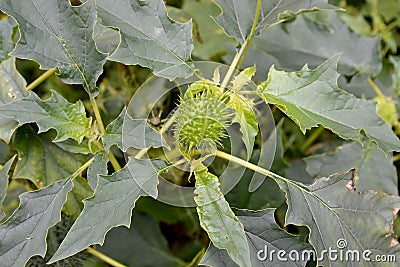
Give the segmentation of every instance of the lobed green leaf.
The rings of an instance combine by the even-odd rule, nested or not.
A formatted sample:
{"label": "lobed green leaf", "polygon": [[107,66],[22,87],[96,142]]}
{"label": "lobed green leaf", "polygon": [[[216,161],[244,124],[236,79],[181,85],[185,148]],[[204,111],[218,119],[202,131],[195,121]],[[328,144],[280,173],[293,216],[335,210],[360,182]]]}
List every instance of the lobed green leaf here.
{"label": "lobed green leaf", "polygon": [[15,154],[12,158],[5,163],[0,172],[0,221],[4,219],[5,214],[2,209],[2,205],[4,200],[6,196],[7,191],[8,183],[9,178],[8,173],[14,160],[16,156]]}
{"label": "lobed green leaf", "polygon": [[[25,97],[29,94],[26,90],[26,81],[22,76],[17,70],[15,66],[15,59],[16,58],[12,57],[0,63],[0,104],[2,105]],[[9,143],[11,137],[14,132],[18,126],[18,122],[11,118],[0,116],[0,139],[4,140],[7,143]]]}
{"label": "lobed green leaf", "polygon": [[36,191],[24,193],[20,195],[20,206],[6,222],[0,225],[0,253],[1,263],[3,266],[16,267],[24,266],[27,261],[34,255],[45,256],[46,248],[46,238],[48,229],[61,220],[61,208],[66,200],[67,194],[72,188],[72,183],[70,177],[49,186]]}
{"label": "lobed green leaf", "polygon": [[97,51],[92,35],[96,19],[95,1],[89,0],[77,7],[72,7],[69,1],[61,0],[48,1],[44,0],[32,0],[22,1],[4,0],[0,2],[0,10],[15,18],[19,25],[20,35],[20,39],[11,54],[19,58],[36,60],[40,65],[41,69],[48,69],[56,67],[60,70],[59,76],[64,82],[72,84],[82,84],[89,95],[93,97],[98,94],[98,90],[96,86],[96,81],[101,73],[107,55]]}
{"label": "lobed green leaf", "polygon": [[313,177],[326,177],[333,173],[342,172],[356,167],[357,180],[357,190],[362,191],[371,190],[385,192],[394,195],[398,195],[397,178],[396,170],[391,155],[386,155],[373,143],[368,143],[363,146],[356,142],[352,142],[338,147],[333,151],[308,157],[303,160],[307,163],[306,171]]}
{"label": "lobed green leaf", "polygon": [[212,242],[217,248],[226,250],[229,256],[234,262],[240,266],[250,266],[250,252],[243,226],[230,208],[228,203],[225,199],[219,188],[219,182],[216,176],[208,172],[207,168],[204,167],[199,170],[195,170],[196,185],[195,194],[196,194],[195,201],[197,205],[197,210],[202,228],[207,232]]}
{"label": "lobed green leaf", "polygon": [[48,263],[52,263],[75,254],[83,250],[90,245],[95,244],[103,244],[107,232],[111,229],[118,226],[130,226],[131,216],[132,211],[138,198],[142,196],[151,196],[156,199],[158,192],[157,188],[159,171],[165,169],[167,166],[164,160],[138,160],[130,157],[127,165],[122,169],[109,176],[105,175],[98,175],[98,183],[93,195],[91,198],[84,200],[84,207],[82,212],[68,233],[57,251]]}
{"label": "lobed green leaf", "polygon": [[91,118],[86,117],[85,109],[82,102],[79,101],[74,104],[67,102],[60,94],[53,90],[51,97],[44,101],[39,98],[34,92],[30,92],[28,97],[10,102],[0,106],[0,115],[17,120],[20,125],[33,122],[37,124],[39,128],[39,133],[54,129],[58,132],[53,142],[62,141],[71,138],[79,142],[81,142],[85,136],[89,137],[91,134],[90,124],[91,126]]}
{"label": "lobed green leaf", "polygon": [[[319,265],[330,266],[351,266],[351,262],[336,261],[326,255],[321,257],[323,250],[334,249],[340,249],[357,250],[361,253],[367,250],[371,251],[370,258],[374,259],[375,255],[385,255],[392,254],[400,257],[400,246],[393,245],[398,241],[391,233],[394,213],[400,206],[400,198],[372,191],[356,192],[357,183],[354,179],[354,170],[345,173],[336,174],[326,178],[320,178],[314,184],[307,186],[288,180],[277,179],[278,184],[285,193],[287,198],[288,210],[286,214],[285,225],[306,225],[310,230],[310,242],[316,250]],[[373,262],[364,260],[360,255],[360,261],[363,266],[375,266]]]}
{"label": "lobed green leaf", "polygon": [[14,46],[13,39],[12,41],[13,30],[16,25],[16,23],[14,19],[10,17],[5,20],[0,20],[0,62],[1,62],[9,57],[9,53],[13,50]]}
{"label": "lobed green leaf", "polygon": [[[280,261],[275,258],[271,258],[270,254],[273,249],[276,253],[281,250],[286,252],[284,258],[289,259],[288,254],[291,253],[295,258],[295,254],[291,251],[296,251],[300,255],[313,251],[313,248],[308,244],[301,242],[298,237],[288,233],[279,227],[275,221],[274,216],[275,209],[264,209],[266,210],[256,211],[256,212],[244,210],[243,211],[239,210],[235,212],[239,220],[243,223],[246,236],[250,248],[251,264],[252,267],[275,266],[280,266],[284,267],[289,266],[293,266],[304,267],[307,261],[303,259],[299,256],[299,260]],[[220,267],[226,267],[237,266],[229,257],[226,251],[221,250],[210,244],[210,245],[203,258],[201,263],[207,266]],[[275,257],[277,255],[271,254]]]}
{"label": "lobed green leaf", "polygon": [[163,146],[168,148],[168,145],[160,133],[156,130],[150,127],[145,119],[132,119],[128,113],[126,112],[126,108],[124,108],[118,117],[112,122],[107,126],[106,131],[102,138],[105,146],[105,150],[108,151],[111,146],[115,144],[122,150],[125,151],[130,147],[141,149],[151,146],[155,148]]}
{"label": "lobed green leaf", "polygon": [[165,6],[162,0],[143,1],[131,0],[118,0],[114,1],[100,0],[96,0],[97,13],[102,25],[119,29],[121,36],[121,41],[117,49],[108,59],[130,65],[138,64],[142,66],[150,68],[154,74],[172,80],[178,77],[188,77],[193,73],[194,69],[190,63],[190,56],[193,48],[192,35],[192,22],[182,23],[171,20],[167,15]]}
{"label": "lobed green leaf", "polygon": [[[255,18],[255,14],[257,7],[257,0],[223,0],[214,0],[214,2],[218,4],[222,11],[222,13],[217,17],[215,19],[228,35],[233,37],[242,45],[250,35],[251,29]],[[261,7],[260,16],[255,29],[255,35],[258,35],[263,29],[272,25],[292,19],[297,15],[301,13],[323,9],[337,9],[337,8],[327,3],[327,0],[318,0],[312,1],[300,0],[262,0]]]}
{"label": "lobed green leaf", "polygon": [[338,72],[347,75],[352,75],[357,72],[378,75],[382,68],[382,61],[380,55],[380,37],[364,37],[350,31],[349,27],[339,17],[336,12],[327,12],[327,20],[326,24],[320,21],[313,21],[304,15],[299,16],[292,22],[267,29],[254,39],[254,48],[257,52],[256,57],[271,56],[276,60],[280,67],[291,70],[298,70],[307,63],[312,69],[321,64],[333,55],[338,53],[342,53],[338,63]]}
{"label": "lobed green leaf", "polygon": [[400,141],[396,136],[391,129],[376,113],[375,102],[359,99],[353,95],[338,88],[337,82],[338,74],[336,70],[338,55],[330,58],[314,70],[310,70],[306,65],[302,70],[295,72],[276,71],[272,66],[268,75],[268,80],[260,84],[257,90],[261,97],[268,103],[274,104],[295,121],[304,134],[307,129],[321,125],[331,130],[342,138],[355,140],[361,142],[363,133],[370,139],[378,144],[381,149],[385,151],[396,151],[400,150]]}
{"label": "lobed green leaf", "polygon": [[87,157],[84,155],[68,152],[60,148],[51,141],[54,136],[52,132],[37,135],[30,125],[24,125],[17,130],[13,143],[14,148],[17,150],[19,159],[15,168],[13,176],[14,179],[27,179],[33,182],[38,188],[49,185],[55,182],[65,178],[72,174],[85,162]]}

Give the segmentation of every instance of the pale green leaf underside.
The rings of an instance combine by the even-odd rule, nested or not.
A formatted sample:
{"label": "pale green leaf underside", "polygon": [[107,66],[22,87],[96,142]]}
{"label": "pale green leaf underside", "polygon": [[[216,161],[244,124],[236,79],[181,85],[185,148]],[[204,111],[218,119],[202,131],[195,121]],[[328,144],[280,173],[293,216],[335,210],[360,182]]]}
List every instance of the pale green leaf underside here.
{"label": "pale green leaf underside", "polygon": [[126,166],[121,170],[109,176],[103,175],[98,175],[98,183],[93,196],[84,201],[84,207],[82,212],[70,230],[57,251],[49,261],[52,263],[78,253],[90,245],[95,244],[103,244],[106,233],[111,229],[118,226],[130,226],[131,216],[132,211],[138,198],[142,196],[151,196],[156,199],[158,192],[157,188],[158,182],[158,172],[166,167],[165,161],[161,160],[138,160],[131,157]]}
{"label": "pale green leaf underside", "polygon": [[[29,94],[26,90],[26,81],[22,76],[17,70],[15,66],[15,59],[16,58],[12,57],[0,63],[0,104],[5,104],[27,96]],[[4,117],[0,115],[0,139],[1,139],[8,143],[11,137],[15,130],[18,126],[18,122],[11,118]]]}
{"label": "pale green leaf underside", "polygon": [[[259,250],[265,251],[265,247],[267,247],[267,254],[272,250],[278,251],[283,250],[288,252],[293,250],[297,251],[301,256],[304,250],[310,251],[314,249],[308,244],[301,242],[297,236],[291,235],[279,227],[275,221],[274,216],[275,209],[266,209],[264,210],[255,212],[249,211],[237,211],[235,212],[239,220],[243,223],[248,243],[250,244],[251,266],[256,267],[275,266],[280,267],[293,266],[303,267],[306,262],[302,260],[296,261],[279,261],[275,259],[273,260],[269,257],[263,261],[257,257]],[[237,266],[229,257],[226,251],[217,248],[211,244],[203,258],[201,264],[214,267],[230,267]],[[269,255],[262,252],[259,256],[263,257]]]}
{"label": "pale green leaf underside", "polygon": [[102,138],[103,138],[105,149],[107,152],[111,146],[115,144],[122,150],[125,151],[130,147],[138,149],[142,149],[150,146],[156,148],[163,146],[169,149],[168,145],[160,133],[156,130],[150,127],[145,119],[132,119],[126,111],[126,108],[124,108],[118,117],[112,122],[107,126],[106,131]]}
{"label": "pale green leaf underside", "polygon": [[155,75],[167,78],[171,80],[177,77],[187,77],[191,75],[194,70],[190,63],[190,56],[193,48],[192,35],[192,22],[184,23],[172,21],[167,15],[163,0],[142,1],[132,0],[118,0],[114,1],[102,0],[96,0],[98,14],[102,25],[118,28],[121,35],[121,41],[118,48],[108,59],[129,65],[134,64],[138,64],[145,67],[149,67]]}
{"label": "pale green leaf underside", "polygon": [[54,136],[52,132],[37,135],[30,125],[24,125],[17,130],[15,137],[13,146],[18,152],[20,160],[18,161],[14,171],[13,178],[16,179],[28,179],[34,183],[37,187],[46,186],[69,176],[75,172],[86,160],[87,156],[68,152],[60,148],[51,141]]}
{"label": "pale green leaf underside", "polygon": [[356,168],[357,176],[359,177],[357,189],[360,191],[371,190],[385,192],[394,195],[398,195],[397,180],[397,176],[391,155],[385,155],[374,143],[366,144],[365,143],[363,148],[358,142],[352,142],[339,147],[334,151],[309,157],[304,159],[307,165],[306,171],[313,177],[326,177],[334,173],[348,170],[352,168]]}
{"label": "pale green leaf underside", "polygon": [[1,265],[9,267],[19,267],[24,266],[27,261],[34,255],[39,255],[44,257],[46,250],[46,237],[48,229],[61,220],[61,209],[66,199],[67,194],[72,188],[72,182],[68,178],[37,191],[20,194],[20,206],[14,213],[5,223],[0,225],[0,241],[1,239],[0,253]]}
{"label": "pale green leaf underside", "polygon": [[267,81],[260,84],[257,90],[261,97],[268,103],[275,104],[285,113],[298,124],[303,133],[308,129],[321,125],[331,130],[342,138],[355,140],[361,142],[362,132],[366,134],[368,138],[377,143],[379,147],[385,151],[395,151],[400,150],[400,142],[389,126],[376,114],[375,102],[359,99],[353,95],[338,88],[337,82],[338,74],[336,70],[338,55],[330,58],[314,70],[310,70],[306,65],[302,70],[295,72],[290,72],[278,71],[271,67]]}
{"label": "pale green leaf underside", "polygon": [[[217,17],[215,19],[228,35],[237,39],[240,44],[243,44],[250,34],[254,19],[257,6],[257,0],[213,0],[219,5],[223,12]],[[255,34],[257,35],[265,28],[274,24],[282,22],[292,18],[296,15],[305,12],[321,9],[337,9],[337,8],[327,3],[327,0],[315,0],[311,1],[307,0],[262,0],[259,20],[256,27]]]}
{"label": "pale green leaf underside", "polygon": [[227,105],[235,111],[235,115],[234,122],[240,123],[240,130],[242,134],[242,139],[246,147],[247,153],[247,158],[248,160],[251,156],[254,144],[255,138],[258,132],[258,121],[256,116],[253,110],[253,105],[252,101],[245,98],[240,95],[232,94],[229,101]]}
{"label": "pale green leaf underside", "polygon": [[0,105],[0,115],[17,120],[20,125],[33,122],[37,124],[39,128],[39,133],[54,129],[57,131],[57,137],[52,141],[62,141],[71,138],[79,142],[86,136],[90,136],[91,132],[90,126],[91,122],[91,118],[86,117],[85,109],[82,102],[79,101],[74,104],[68,102],[59,94],[55,91],[52,91],[51,97],[44,101],[39,98],[35,93],[31,92],[29,93],[28,97],[14,101],[4,105]]}
{"label": "pale green leaf underside", "polygon": [[2,209],[2,205],[4,200],[6,196],[8,184],[8,180],[9,178],[8,173],[13,162],[16,156],[15,154],[13,157],[4,164],[0,172],[0,221],[4,218],[5,214]]}
{"label": "pale green leaf underside", "polygon": [[[357,186],[351,172],[336,174],[326,178],[320,178],[313,184],[307,187],[288,180],[277,179],[278,184],[285,193],[287,198],[288,210],[286,216],[285,224],[306,225],[310,230],[310,242],[317,251],[317,256],[321,255],[322,250],[337,249],[337,241],[344,238],[347,243],[347,248],[353,250],[364,251],[368,249],[372,251],[371,259],[378,254],[382,255],[395,254],[398,258],[400,254],[399,246],[390,246],[394,236],[390,235],[394,209],[400,207],[400,198],[370,191],[360,192],[353,191]],[[325,257],[318,264],[326,266],[354,266],[350,261],[348,264]],[[375,266],[373,262],[368,262],[361,260],[362,266]]]}
{"label": "pale green leaf underside", "polygon": [[13,56],[26,59],[32,59],[38,62],[42,69],[58,68],[60,72],[60,77],[64,82],[72,84],[82,84],[90,96],[96,96],[98,93],[96,82],[100,74],[107,55],[98,52],[92,37],[96,18],[95,4],[93,0],[89,0],[80,6],[76,7],[72,7],[68,1],[62,0],[55,0],[51,1],[43,0],[30,0],[22,1],[4,0],[0,2],[0,9],[17,20],[21,34],[21,37],[12,53]]}
{"label": "pale green leaf underside", "polygon": [[225,199],[219,188],[219,182],[217,177],[207,171],[207,168],[199,171],[195,171],[196,184],[195,195],[196,193],[195,201],[197,205],[197,210],[202,228],[207,232],[213,244],[218,248],[226,250],[230,258],[237,264],[243,267],[250,266],[250,252],[243,226],[230,208],[228,203]]}

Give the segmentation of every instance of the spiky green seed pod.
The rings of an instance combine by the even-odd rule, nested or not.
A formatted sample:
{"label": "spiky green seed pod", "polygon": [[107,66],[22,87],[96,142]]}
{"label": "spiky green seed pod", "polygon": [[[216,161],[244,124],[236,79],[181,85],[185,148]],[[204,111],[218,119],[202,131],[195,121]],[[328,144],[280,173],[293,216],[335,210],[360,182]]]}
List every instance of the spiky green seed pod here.
{"label": "spiky green seed pod", "polygon": [[184,100],[182,99],[176,111],[177,119],[176,118],[175,137],[182,154],[189,158],[193,158],[198,152],[199,146],[203,140],[214,142],[217,145],[221,145],[222,138],[226,137],[225,129],[231,124],[233,116],[234,115],[231,109],[222,102],[216,99],[203,96],[197,96],[199,97]]}

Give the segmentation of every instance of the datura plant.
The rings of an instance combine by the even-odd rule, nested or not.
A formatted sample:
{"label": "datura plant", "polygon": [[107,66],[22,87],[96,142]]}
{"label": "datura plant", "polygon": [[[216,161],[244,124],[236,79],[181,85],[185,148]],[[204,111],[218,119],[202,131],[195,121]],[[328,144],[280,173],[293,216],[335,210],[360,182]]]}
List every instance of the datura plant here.
{"label": "datura plant", "polygon": [[276,0],[182,0],[93,0],[79,1],[57,0],[0,0],[0,156],[2,167],[0,174],[0,266],[197,266],[378,266],[376,262],[397,267],[400,255],[398,212],[400,208],[396,168],[400,147],[397,109],[400,90],[400,59],[398,53],[398,0],[388,0],[381,6],[378,1]]}

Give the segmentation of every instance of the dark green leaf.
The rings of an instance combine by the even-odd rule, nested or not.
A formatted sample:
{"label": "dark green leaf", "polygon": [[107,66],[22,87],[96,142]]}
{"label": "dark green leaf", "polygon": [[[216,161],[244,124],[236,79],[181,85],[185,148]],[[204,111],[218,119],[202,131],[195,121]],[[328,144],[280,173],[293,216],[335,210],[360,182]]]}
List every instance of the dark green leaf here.
{"label": "dark green leaf", "polygon": [[311,68],[315,68],[333,55],[339,53],[343,53],[340,58],[338,66],[339,73],[348,75],[352,75],[356,72],[369,73],[376,75],[381,71],[380,45],[380,37],[362,37],[355,33],[351,32],[346,24],[340,19],[336,13],[329,12],[329,25],[324,25],[311,21],[304,16],[298,16],[294,22],[267,29],[254,39],[254,45],[258,56],[265,54],[272,56],[278,61],[280,66],[292,70],[299,70],[303,65],[308,64]]}
{"label": "dark green leaf", "polygon": [[168,244],[160,229],[159,224],[150,217],[138,212],[133,212],[132,221],[130,229],[123,227],[119,227],[110,231],[107,235],[104,245],[97,250],[129,266],[141,267],[156,266],[171,267],[188,266],[183,261],[178,258],[173,256],[169,249]]}
{"label": "dark green leaf", "polygon": [[13,144],[19,155],[19,159],[15,168],[13,178],[29,179],[38,187],[46,186],[69,176],[77,170],[86,160],[86,156],[78,154],[71,153],[63,150],[54,144],[51,140],[54,136],[51,132],[37,135],[30,125],[25,125],[17,130]]}
{"label": "dark green leaf", "polygon": [[185,12],[189,14],[198,25],[199,35],[201,39],[197,38],[194,39],[194,49],[192,54],[203,59],[211,59],[223,54],[226,53],[226,48],[224,44],[234,46],[234,39],[227,36],[224,33],[220,28],[215,22],[212,17],[217,16],[220,12],[219,8],[211,1],[207,0],[200,1],[184,1],[182,8]]}
{"label": "dark green leaf", "polygon": [[[26,90],[26,82],[20,73],[16,70],[15,65],[15,58],[11,57],[0,64],[0,104],[5,104],[27,96],[28,92]],[[18,126],[18,122],[13,119],[0,116],[0,139],[1,139],[8,143],[13,133]]]}
{"label": "dark green leaf", "polygon": [[196,194],[195,201],[197,205],[197,210],[202,228],[207,232],[213,244],[220,249],[226,250],[229,256],[234,262],[240,266],[250,266],[250,251],[242,224],[234,214],[219,188],[219,182],[216,176],[208,172],[207,168],[204,167],[199,170],[195,170],[196,185],[195,194]]}
{"label": "dark green leaf", "polygon": [[132,119],[126,111],[126,108],[124,108],[119,116],[111,123],[107,126],[106,131],[102,138],[107,152],[111,146],[115,144],[121,149],[125,151],[130,147],[141,149],[151,146],[157,148],[162,146],[169,147],[165,141],[158,131],[150,127],[145,119]]}
{"label": "dark green leaf", "polygon": [[107,155],[103,152],[104,153],[99,153],[96,155],[94,160],[87,170],[87,179],[90,186],[94,191],[97,186],[98,180],[98,176],[99,174],[106,175],[107,173],[107,164],[109,160],[108,159]]}
{"label": "dark green leaf", "polygon": [[93,195],[93,191],[89,185],[87,180],[79,176],[73,180],[73,189],[69,192],[67,196],[67,200],[63,207],[63,212],[67,215],[71,217],[75,220],[77,219],[83,208],[83,200]]}
{"label": "dark green leaf", "polygon": [[[257,0],[230,0],[226,1],[218,0],[213,0],[219,5],[223,12],[217,17],[215,19],[222,27],[228,35],[234,37],[242,45],[248,37],[249,37],[255,16],[255,12],[257,8]],[[326,0],[307,1],[303,0],[288,0],[284,1],[280,0],[262,0],[259,20],[256,28],[255,35],[259,34],[263,29],[274,24],[286,21],[293,18],[298,14],[309,11],[321,9],[336,9],[335,7],[328,4]]]}
{"label": "dark green leaf", "polygon": [[58,142],[54,144],[66,151],[73,153],[85,154],[85,155],[89,154],[93,154],[97,152],[98,152],[98,148],[95,143],[90,143],[90,141],[86,138],[80,143],[72,139],[68,139],[64,141]]}
{"label": "dark green leaf", "polygon": [[103,53],[111,54],[112,53],[116,50],[120,42],[120,35],[118,31],[114,29],[110,28],[97,24],[94,27],[94,29],[93,38],[99,51]]}
{"label": "dark green leaf", "polygon": [[16,156],[13,156],[2,168],[0,172],[0,221],[4,218],[5,214],[2,209],[3,202],[6,196],[7,189],[8,185],[8,182],[9,178],[8,173],[13,162]]}
{"label": "dark green leaf", "polygon": [[167,15],[163,0],[142,1],[132,0],[118,0],[114,1],[102,0],[96,0],[98,14],[102,25],[118,28],[121,35],[121,42],[118,48],[108,59],[130,65],[137,64],[148,67],[153,71],[155,75],[167,78],[171,80],[177,77],[190,76],[194,70],[190,63],[190,55],[193,48],[192,37],[192,26],[191,22],[183,23],[172,21]]}
{"label": "dark green leaf", "polygon": [[397,181],[397,175],[392,160],[392,156],[386,156],[374,143],[366,144],[365,143],[363,148],[359,143],[353,142],[339,147],[334,151],[310,157],[304,159],[307,165],[307,172],[314,177],[326,177],[334,173],[343,172],[355,167],[358,178],[359,176],[357,190],[361,191],[370,190],[381,191],[398,196]]}
{"label": "dark green leaf", "polygon": [[[352,171],[345,173],[333,175],[327,178],[318,179],[315,183],[309,186],[305,186],[289,180],[277,179],[278,184],[286,194],[287,198],[288,210],[286,215],[285,224],[306,225],[310,230],[310,242],[317,251],[317,257],[321,256],[323,250],[334,249],[340,249],[340,240],[345,240],[346,244],[345,249],[360,251],[361,266],[377,266],[372,262],[368,262],[362,259],[361,253],[367,249],[371,251],[370,259],[377,255],[396,254],[396,258],[400,256],[400,247],[391,245],[395,240],[391,233],[391,226],[393,222],[393,215],[396,208],[400,207],[400,198],[372,191],[362,192],[354,191],[357,187]],[[326,255],[317,264],[327,266],[353,266],[340,261],[335,261]]]}
{"label": "dark green leaf", "polygon": [[275,104],[298,124],[303,133],[308,129],[321,125],[326,128],[330,129],[344,139],[351,139],[361,142],[362,133],[366,134],[368,138],[377,143],[382,150],[387,151],[394,151],[400,150],[400,141],[394,134],[391,129],[376,113],[375,102],[359,99],[352,95],[338,88],[337,83],[338,74],[336,71],[336,67],[338,56],[333,56],[315,70],[311,70],[306,66],[300,71],[287,73],[283,71],[277,71],[272,67],[269,73],[268,80],[259,85],[258,91],[267,103]]}
{"label": "dark green leaf", "polygon": [[0,2],[0,10],[15,18],[19,24],[21,37],[14,50],[11,54],[17,57],[27,59],[32,59],[38,62],[42,69],[49,69],[57,66],[60,72],[60,77],[64,82],[74,84],[82,84],[90,96],[95,96],[99,93],[95,83],[102,72],[102,67],[105,62],[106,55],[97,51],[95,44],[92,38],[96,18],[95,5],[94,0],[89,0],[80,6],[76,7],[72,7],[68,1],[62,0],[47,1],[45,0],[32,0],[22,1],[4,0]]}
{"label": "dark green leaf", "polygon": [[131,157],[126,166],[121,170],[109,176],[103,175],[98,176],[99,180],[93,196],[84,201],[84,209],[68,233],[58,250],[53,256],[49,263],[52,263],[75,254],[80,251],[93,244],[103,244],[106,233],[112,228],[123,225],[129,227],[132,210],[138,198],[142,196],[151,196],[156,199],[158,192],[157,188],[158,180],[158,172],[166,167],[165,161],[161,160],[138,160]]}
{"label": "dark green leaf", "polygon": [[52,91],[51,97],[44,101],[39,98],[35,93],[31,92],[27,98],[20,99],[0,106],[0,115],[8,117],[17,120],[21,125],[24,124],[33,122],[37,123],[39,129],[39,133],[54,129],[57,131],[57,135],[53,142],[62,141],[71,138],[80,142],[86,136],[90,136],[91,132],[90,126],[91,122],[91,118],[86,117],[85,109],[81,101],[71,104],[55,91]]}
{"label": "dark green leaf", "polygon": [[48,229],[61,220],[61,208],[66,200],[67,194],[72,188],[72,181],[68,178],[37,191],[20,194],[20,206],[14,213],[5,223],[0,225],[0,238],[1,242],[0,251],[1,265],[9,267],[17,267],[24,266],[28,259],[34,255],[45,256],[46,248],[46,237]]}
{"label": "dark green leaf", "polygon": [[[243,223],[247,239],[250,245],[251,265],[253,267],[264,266],[280,266],[284,267],[289,266],[304,266],[306,262],[299,256],[299,260],[291,260],[289,253],[292,251],[297,251],[298,255],[301,255],[309,251],[313,251],[312,247],[308,244],[302,243],[298,237],[289,234],[280,228],[276,223],[274,217],[275,209],[266,209],[258,212],[244,211],[237,211],[236,213],[239,220]],[[217,249],[215,246],[211,245],[210,246],[203,258],[201,264],[216,267],[228,267],[237,266],[229,257],[225,251]],[[286,255],[282,257],[288,259],[287,261],[283,260],[279,261],[276,257],[276,254],[270,259],[270,254],[273,249],[275,252],[282,251],[286,251]],[[296,254],[293,252],[292,256]],[[262,259],[265,257],[264,262]]]}
{"label": "dark green leaf", "polygon": [[12,42],[13,29],[16,25],[16,24],[15,20],[10,17],[5,20],[0,20],[0,62],[1,62],[9,57],[7,53],[11,52],[14,47],[13,40]]}

